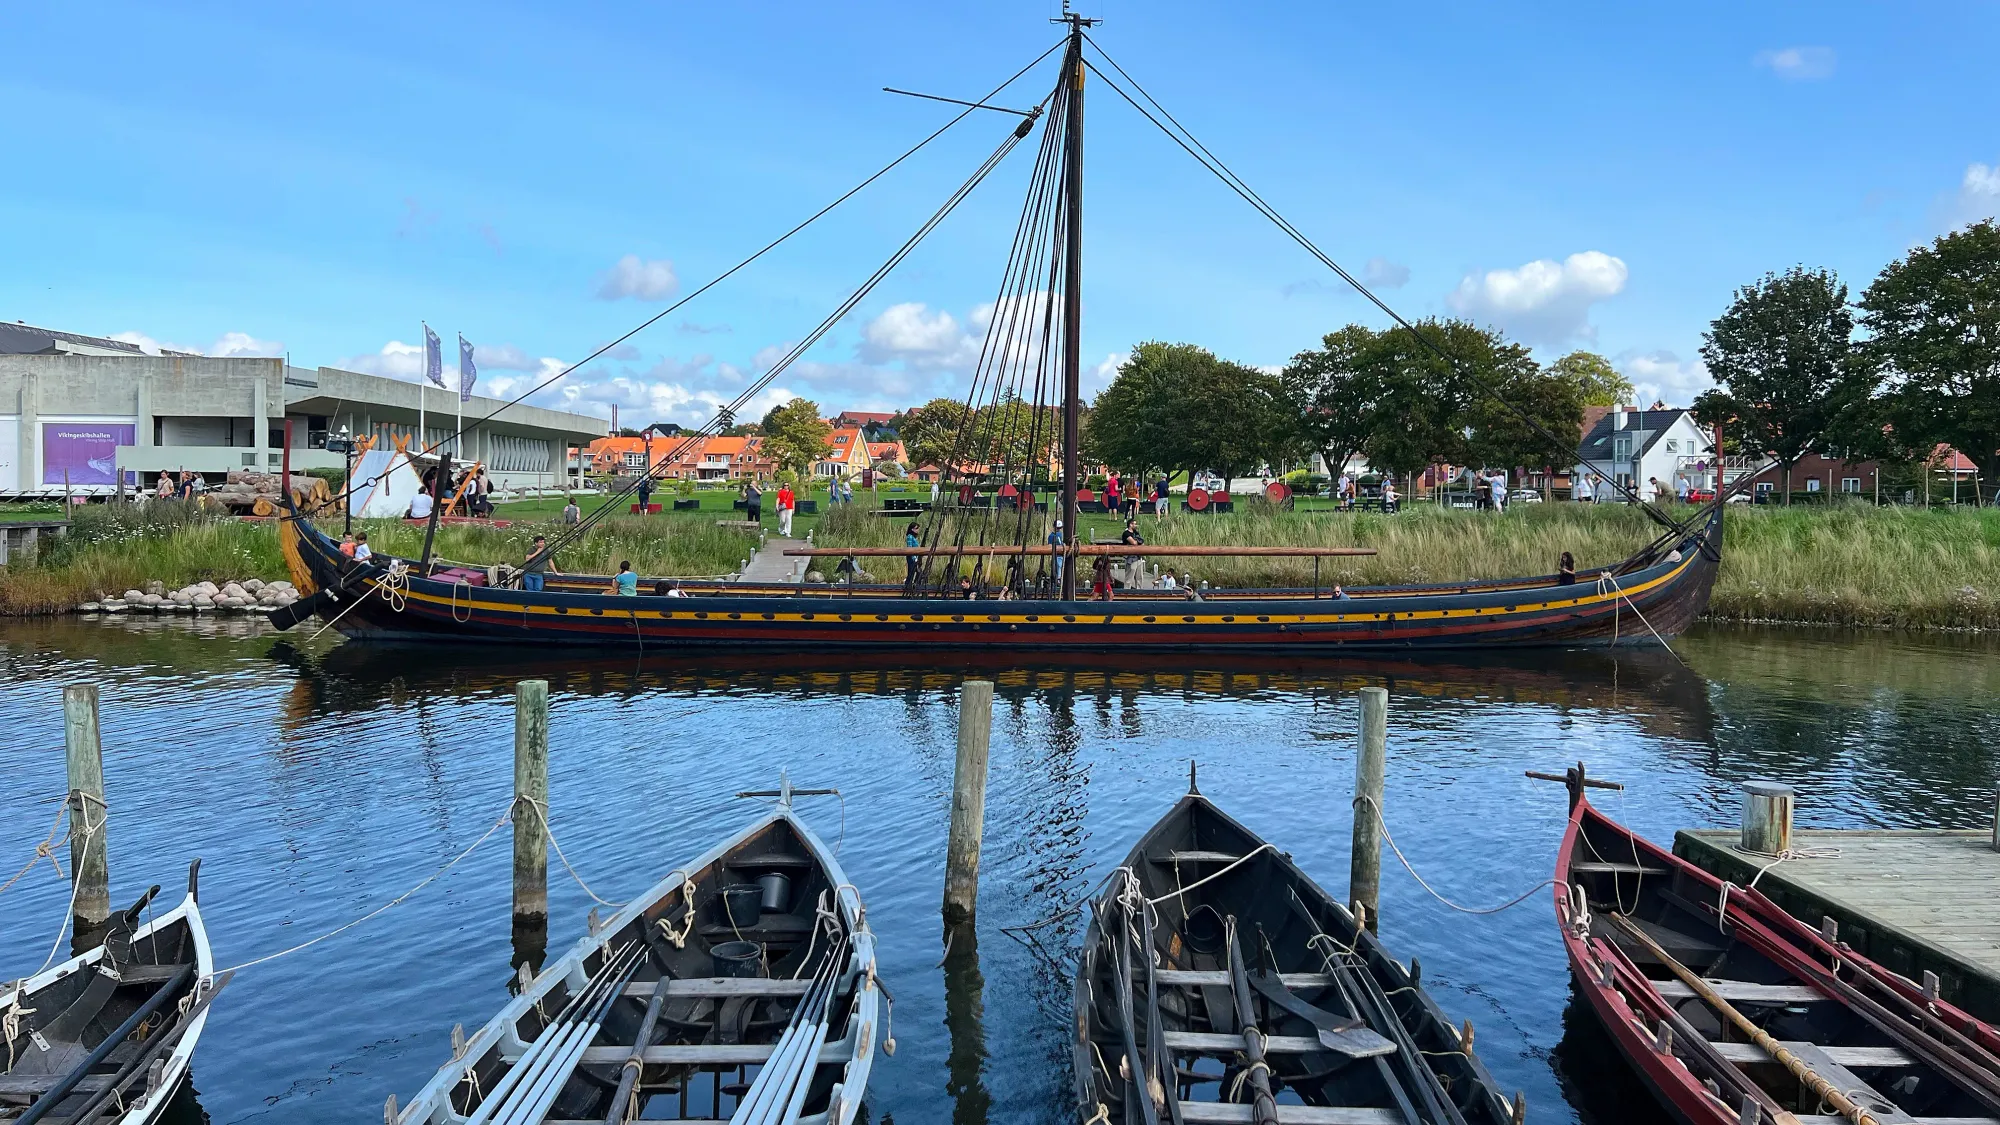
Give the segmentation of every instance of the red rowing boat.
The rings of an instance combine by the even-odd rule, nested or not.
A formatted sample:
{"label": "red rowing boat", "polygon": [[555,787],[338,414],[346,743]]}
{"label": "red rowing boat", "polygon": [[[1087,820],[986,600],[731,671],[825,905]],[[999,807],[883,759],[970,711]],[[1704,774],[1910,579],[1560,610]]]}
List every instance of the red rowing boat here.
{"label": "red rowing boat", "polygon": [[1674,1118],[1689,1125],[1834,1124],[1871,1120],[1887,1125],[2000,1125],[2000,1034],[1926,989],[1854,953],[1827,922],[1822,933],[1792,917],[1759,892],[1726,883],[1604,816],[1584,796],[1581,766],[1570,772],[1572,815],[1556,868],[1556,911],[1576,986],[1627,1060]]}

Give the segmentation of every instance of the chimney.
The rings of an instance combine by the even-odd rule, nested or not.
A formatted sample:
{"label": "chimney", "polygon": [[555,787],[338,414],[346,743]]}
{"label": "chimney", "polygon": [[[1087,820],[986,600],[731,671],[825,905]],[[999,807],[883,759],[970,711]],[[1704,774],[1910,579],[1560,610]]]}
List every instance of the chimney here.
{"label": "chimney", "polygon": [[1622,404],[1615,404],[1612,409],[1612,427],[1614,431],[1622,431],[1626,427],[1628,416],[1626,407]]}
{"label": "chimney", "polygon": [[611,410],[611,415],[610,434],[615,437],[619,432],[618,416],[618,406],[612,403]]}

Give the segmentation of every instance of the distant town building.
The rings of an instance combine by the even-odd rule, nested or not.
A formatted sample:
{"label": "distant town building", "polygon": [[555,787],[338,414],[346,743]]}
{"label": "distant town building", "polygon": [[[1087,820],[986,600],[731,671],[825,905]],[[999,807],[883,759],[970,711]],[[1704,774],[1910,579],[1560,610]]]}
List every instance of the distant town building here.
{"label": "distant town building", "polygon": [[1672,496],[1682,485],[1691,490],[1714,489],[1717,461],[1710,436],[1695,422],[1691,411],[1685,408],[1614,406],[1593,419],[1586,417],[1587,426],[1580,446],[1577,473],[1585,474],[1584,464],[1602,476],[1591,476],[1592,483],[1602,489],[1601,478],[1613,479],[1643,497],[1647,494],[1648,481],[1657,481],[1665,496]]}
{"label": "distant town building", "polygon": [[419,436],[419,387],[411,382],[326,367],[300,368],[277,358],[211,358],[182,353],[151,355],[120,341],[16,324],[0,325],[0,496],[90,495],[153,485],[160,473],[190,471],[218,481],[230,470],[274,471],[283,463],[285,421],[292,421],[291,462],[294,470],[344,467],[344,456],[323,449],[328,436],[344,426],[354,438],[441,444],[461,459],[480,461],[499,487],[559,486],[564,480],[565,450],[603,432],[600,419],[475,396],[463,406],[468,433],[453,441],[457,395],[432,389]]}

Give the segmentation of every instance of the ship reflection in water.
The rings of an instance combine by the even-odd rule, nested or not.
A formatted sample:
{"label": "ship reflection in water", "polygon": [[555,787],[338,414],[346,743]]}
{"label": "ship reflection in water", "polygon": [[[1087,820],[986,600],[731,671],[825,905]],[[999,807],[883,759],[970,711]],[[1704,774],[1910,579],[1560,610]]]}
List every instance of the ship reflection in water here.
{"label": "ship reflection in water", "polygon": [[[114,898],[203,858],[203,901],[218,959],[228,964],[283,949],[399,896],[495,823],[510,794],[514,683],[545,678],[551,685],[551,822],[569,862],[608,899],[633,894],[755,813],[732,793],[771,786],[780,771],[843,794],[801,804],[866,897],[899,1041],[869,1084],[870,1121],[1073,1122],[1067,958],[1082,927],[1074,907],[1185,788],[1189,760],[1200,762],[1202,789],[1338,896],[1345,892],[1357,687],[1390,688],[1390,762],[1384,816],[1400,848],[1439,892],[1466,906],[1495,905],[1550,872],[1566,817],[1562,789],[1521,776],[1578,761],[1629,788],[1605,797],[1607,812],[1661,842],[1680,827],[1733,823],[1744,777],[1776,777],[1798,785],[1800,823],[1831,827],[1976,826],[1984,821],[2000,684],[2000,645],[1988,640],[1702,630],[1676,643],[1691,668],[1663,650],[1544,652],[1473,658],[1225,661],[1206,655],[983,661],[962,652],[590,658],[581,653],[355,646],[297,631],[279,640],[257,621],[0,621],[1,843],[31,851],[63,786],[60,686],[95,681],[102,691]],[[591,901],[552,863],[548,932],[516,933],[509,910],[507,841],[497,838],[408,902],[337,938],[244,973],[216,1009],[174,1120],[329,1122],[377,1119],[389,1094],[407,1099],[448,1056],[451,1025],[479,1026],[504,1002],[516,962],[557,955],[580,936]],[[1460,915],[1428,896],[1391,858],[1382,887],[1382,932],[1399,956],[1421,958],[1426,983],[1449,1015],[1474,1021],[1480,1053],[1504,1088],[1526,1090],[1532,1122],[1644,1122],[1652,1104],[1569,1003],[1568,974],[1545,893],[1495,916]],[[959,682],[976,675],[998,685],[979,916],[969,940],[947,939],[939,913]],[[45,871],[8,891],[8,918],[57,919],[68,887]],[[54,930],[0,925],[0,975],[40,962]],[[1018,927],[1056,917],[1023,942]]]}

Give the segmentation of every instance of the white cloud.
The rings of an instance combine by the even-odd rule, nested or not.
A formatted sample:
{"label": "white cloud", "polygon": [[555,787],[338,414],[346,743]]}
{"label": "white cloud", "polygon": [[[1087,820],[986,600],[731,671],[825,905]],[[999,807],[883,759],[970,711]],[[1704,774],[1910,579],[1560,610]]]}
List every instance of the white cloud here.
{"label": "white cloud", "polygon": [[1794,81],[1816,80],[1830,77],[1836,68],[1836,53],[1832,48],[1823,46],[1795,46],[1761,51],[1753,59],[1754,65],[1767,68],[1783,79]]}
{"label": "white cloud", "polygon": [[1093,370],[1085,372],[1081,380],[1083,397],[1093,397],[1095,392],[1108,386],[1116,377],[1120,368],[1132,358],[1133,352],[1111,352]]}
{"label": "white cloud", "polygon": [[1623,291],[1629,272],[1623,260],[1594,250],[1571,254],[1561,263],[1546,259],[1529,262],[1515,269],[1504,269],[1466,276],[1446,300],[1455,311],[1496,324],[1531,344],[1559,345],[1575,338],[1594,339],[1595,329],[1587,322],[1591,306]]}
{"label": "white cloud", "polygon": [[406,344],[397,340],[390,340],[377,353],[352,356],[340,360],[337,366],[346,370],[415,382],[423,380],[424,351],[421,344]]}
{"label": "white cloud", "polygon": [[1993,165],[1976,162],[1968,165],[1956,193],[1947,200],[1945,226],[1954,227],[1991,217],[2000,216],[2000,160]]}
{"label": "white cloud", "polygon": [[637,255],[627,254],[600,277],[596,295],[599,299],[614,300],[631,297],[646,300],[662,300],[676,289],[677,278],[670,260],[642,260]]}
{"label": "white cloud", "polygon": [[[950,366],[961,366],[977,359],[978,338],[968,331],[947,311],[939,310],[933,313],[922,303],[909,302],[892,306],[871,320],[863,329],[863,339],[857,353],[862,360],[871,363],[897,362],[921,370],[934,370]],[[992,314],[989,306],[983,306],[973,314],[982,327]]]}
{"label": "white cloud", "polygon": [[205,349],[158,340],[146,334],[134,331],[126,331],[111,335],[109,339],[136,344],[147,355],[159,355],[167,351],[221,358],[257,357],[262,358],[282,357],[285,353],[282,342],[262,340],[247,333],[234,331],[225,333]]}
{"label": "white cloud", "polygon": [[1408,283],[1411,272],[1408,266],[1392,262],[1384,257],[1371,257],[1364,265],[1362,276],[1364,283],[1372,287],[1393,289],[1400,288]]}
{"label": "white cloud", "polygon": [[207,353],[213,357],[282,357],[285,353],[281,342],[261,340],[242,332],[228,332],[218,339]]}
{"label": "white cloud", "polygon": [[1672,351],[1661,350],[1650,352],[1627,351],[1614,358],[1614,366],[1635,386],[1637,402],[1647,406],[1656,401],[1664,401],[1671,405],[1689,406],[1696,396],[1715,385],[1704,362],[1698,358],[1683,363]]}

